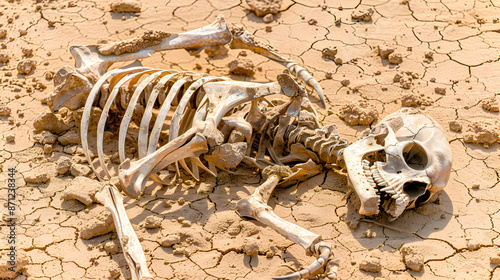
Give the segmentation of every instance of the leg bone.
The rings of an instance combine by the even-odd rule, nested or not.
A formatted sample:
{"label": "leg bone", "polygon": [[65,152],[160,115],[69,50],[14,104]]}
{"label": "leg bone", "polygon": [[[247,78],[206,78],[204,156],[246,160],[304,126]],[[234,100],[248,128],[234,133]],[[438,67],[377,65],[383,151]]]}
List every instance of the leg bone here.
{"label": "leg bone", "polygon": [[113,185],[106,185],[100,192],[96,194],[96,199],[104,205],[112,214],[117,233],[119,238],[123,253],[131,272],[132,280],[154,279],[149,272],[146,263],[146,259],[140,243],[127,216],[123,203],[123,197]]}
{"label": "leg bone", "polygon": [[[237,211],[239,215],[253,218],[272,228],[279,233],[294,242],[302,246],[306,251],[308,255],[313,254],[320,257],[306,268],[292,274],[281,277],[277,277],[272,279],[279,279],[292,280],[303,279],[318,273],[320,269],[326,265],[330,259],[332,254],[330,245],[322,241],[320,236],[294,224],[284,220],[275,214],[267,203],[272,192],[282,178],[290,176],[292,172],[288,166],[269,166],[264,169],[262,177],[267,178],[265,182],[255,190],[254,194],[248,198],[240,200],[237,205]],[[335,274],[331,273],[332,277]]]}

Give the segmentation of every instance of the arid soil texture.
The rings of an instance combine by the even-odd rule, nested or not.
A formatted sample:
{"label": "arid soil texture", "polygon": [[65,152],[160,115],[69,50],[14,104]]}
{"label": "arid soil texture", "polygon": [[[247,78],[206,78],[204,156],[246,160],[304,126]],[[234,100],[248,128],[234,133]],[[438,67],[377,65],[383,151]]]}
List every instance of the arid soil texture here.
{"label": "arid soil texture", "polygon": [[[256,15],[244,1],[220,0],[184,0],[144,1],[124,8],[109,1],[13,0],[0,2],[0,163],[3,170],[0,177],[0,200],[2,204],[0,277],[23,279],[128,279],[130,275],[118,242],[111,217],[102,205],[95,203],[94,194],[100,187],[83,156],[78,133],[78,113],[63,110],[35,121],[38,116],[50,112],[45,100],[53,88],[53,74],[64,65],[75,64],[68,50],[71,45],[118,41],[139,36],[148,30],[177,33],[210,24],[218,14],[224,14],[228,23],[240,25],[287,56],[305,65],[324,88],[328,108],[322,109],[316,95],[311,96],[324,124],[337,123],[341,135],[353,141],[378,120],[405,106],[417,107],[438,121],[445,130],[453,151],[453,171],[448,185],[432,202],[407,212],[393,222],[383,216],[374,218],[360,217],[357,213],[358,202],[354,194],[350,194],[345,175],[325,168],[323,173],[291,187],[278,189],[271,198],[271,205],[279,216],[319,234],[334,244],[335,257],[340,260],[339,279],[500,279],[500,238],[500,123],[499,116],[500,60],[500,2],[481,0],[373,0],[361,1],[321,0],[284,0],[273,15]],[[315,259],[306,256],[302,248],[257,222],[244,220],[235,214],[234,207],[238,200],[251,194],[261,181],[259,172],[242,166],[233,174],[221,171],[216,179],[205,174],[200,183],[186,175],[170,186],[150,185],[138,200],[126,199],[126,210],[144,249],[149,269],[156,279],[266,279],[287,274],[311,263]],[[231,50],[226,55],[212,58],[203,53],[192,57],[184,49],[154,54],[142,63],[147,66],[191,70],[256,82],[273,81],[285,68],[254,53]],[[9,168],[15,168],[17,274],[8,271],[8,188]],[[229,64],[238,58],[242,68],[231,74]],[[51,133],[35,130],[46,129],[50,125]]]}

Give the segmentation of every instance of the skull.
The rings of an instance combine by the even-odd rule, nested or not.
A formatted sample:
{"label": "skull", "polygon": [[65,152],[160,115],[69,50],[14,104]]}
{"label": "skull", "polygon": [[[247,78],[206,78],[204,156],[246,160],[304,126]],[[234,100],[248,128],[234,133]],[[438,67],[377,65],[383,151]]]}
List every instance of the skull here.
{"label": "skull", "polygon": [[346,148],[343,154],[350,184],[354,189],[361,201],[360,214],[367,215],[378,215],[380,207],[396,219],[405,209],[409,209],[426,202],[437,192],[444,188],[450,176],[452,158],[451,149],[445,135],[444,131],[436,121],[416,109],[404,108],[388,116],[369,131],[368,135]]}

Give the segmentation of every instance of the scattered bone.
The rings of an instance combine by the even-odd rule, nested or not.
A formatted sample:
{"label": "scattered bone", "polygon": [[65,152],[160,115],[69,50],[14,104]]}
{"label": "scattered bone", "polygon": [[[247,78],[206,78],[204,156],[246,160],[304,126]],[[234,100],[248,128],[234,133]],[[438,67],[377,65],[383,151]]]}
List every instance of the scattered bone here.
{"label": "scattered bone", "polygon": [[382,268],[379,258],[369,257],[360,262],[359,267],[362,270],[370,272],[380,272]]}
{"label": "scattered bone", "polygon": [[19,73],[20,74],[24,74],[28,75],[29,74],[35,69],[36,69],[36,63],[34,60],[26,59],[28,60],[23,60],[19,62],[17,66],[17,70]]}
{"label": "scattered bone", "polygon": [[[0,268],[0,279],[17,279],[16,276],[22,271],[24,267],[30,263],[30,259],[26,253],[22,250],[20,250],[16,245],[15,258],[14,262],[11,259],[11,250],[0,250],[0,261],[1,259]],[[5,248],[9,248],[9,246]]]}
{"label": "scattered bone", "polygon": [[106,210],[101,205],[90,210],[88,214],[83,217],[84,220],[81,226],[80,237],[84,239],[89,239],[93,237],[102,235],[110,232],[115,231],[115,226],[113,222],[113,218],[110,212]]}
{"label": "scattered bone", "polygon": [[270,13],[268,14],[263,17],[263,21],[266,23],[270,23],[274,21],[274,17],[273,14]]}
{"label": "scattered bone", "polygon": [[449,124],[449,129],[452,131],[457,132],[461,132],[462,130],[462,125],[459,121],[453,120],[455,121],[450,121]]}
{"label": "scattered bone", "polygon": [[387,59],[389,55],[393,53],[395,49],[385,45],[378,45],[378,53],[382,58]]}
{"label": "scattered bone", "polygon": [[493,112],[499,112],[499,103],[497,102],[495,97],[491,97],[493,98],[487,99],[482,101],[482,108],[485,110]]}
{"label": "scattered bone", "polygon": [[154,31],[148,30],[140,37],[113,43],[98,45],[97,49],[101,55],[109,55],[113,54],[117,56],[124,53],[134,53],[139,51],[142,49],[160,44],[164,38],[167,38],[171,36],[171,34],[159,31]]}
{"label": "scattered bone", "polygon": [[6,38],[7,34],[7,30],[3,29],[0,29],[0,39],[2,39]]}
{"label": "scattered bone", "polygon": [[10,58],[9,54],[4,53],[0,53],[0,63],[5,63],[9,62]]}
{"label": "scattered bone", "polygon": [[264,15],[271,14],[277,14],[280,10],[282,2],[282,0],[246,0],[247,5],[248,5],[250,10],[255,12],[255,14],[259,17],[266,16]]}
{"label": "scattered bone", "polygon": [[489,146],[497,141],[500,141],[499,137],[500,137],[500,120],[484,120],[479,122],[474,122],[468,125],[464,133],[464,141],[467,143],[472,143],[478,145],[482,145],[487,148],[489,148]]}
{"label": "scattered bone", "polygon": [[111,12],[120,13],[136,13],[141,12],[141,8],[139,4],[140,3],[130,2],[115,2],[110,4],[110,8]]}
{"label": "scattered bone", "polygon": [[446,88],[440,87],[435,87],[435,93],[443,95],[447,94],[446,93]]}
{"label": "scattered bone", "polygon": [[180,236],[175,234],[172,234],[167,236],[161,241],[160,245],[166,247],[170,247],[173,245],[177,244],[181,242],[181,238]]}
{"label": "scattered bone", "polygon": [[67,120],[64,120],[58,113],[57,115],[50,112],[42,112],[34,121],[33,126],[37,132],[48,131],[55,134],[60,134],[68,130],[74,126],[74,122],[72,123]]}
{"label": "scattered bone", "polygon": [[6,142],[9,143],[15,142],[15,134],[14,134],[8,133],[10,134],[6,134],[5,137]]}
{"label": "scattered bone", "polygon": [[232,61],[229,65],[229,72],[230,74],[246,76],[252,76],[255,74],[253,61],[249,59],[238,58],[238,59]]}
{"label": "scattered bone", "polygon": [[95,194],[102,189],[103,185],[97,181],[90,179],[86,177],[78,176],[72,180],[69,186],[63,191],[62,195],[62,199],[66,200],[70,200],[74,199],[79,201],[87,206],[91,206],[93,202],[97,202],[95,198]]}
{"label": "scattered bone", "polygon": [[75,177],[81,176],[85,176],[89,175],[92,170],[88,166],[81,164],[72,164],[70,168],[71,175]]}
{"label": "scattered bone", "polygon": [[322,51],[322,57],[326,59],[329,59],[334,60],[336,55],[337,55],[337,49],[335,48],[324,48]]}
{"label": "scattered bone", "polygon": [[403,60],[403,58],[401,54],[399,53],[391,53],[388,57],[389,63],[392,64],[396,64],[394,65],[400,64]]}
{"label": "scattered bone", "polygon": [[360,101],[360,102],[347,105],[340,110],[339,117],[343,120],[347,122],[351,125],[369,125],[375,121],[378,117],[378,113],[374,106],[373,106],[366,101]]}
{"label": "scattered bone", "polygon": [[153,215],[146,217],[146,219],[144,221],[144,227],[150,229],[158,228],[162,225],[161,224],[162,219],[159,217]]}
{"label": "scattered bone", "polygon": [[70,170],[71,166],[71,162],[69,158],[65,157],[61,157],[57,162],[56,170],[58,174],[63,175],[67,173]]}
{"label": "scattered bone", "polygon": [[351,14],[351,18],[354,20],[361,20],[367,22],[372,20],[372,17],[374,13],[374,10],[371,8],[367,9],[369,10],[358,10],[354,12]]}
{"label": "scattered bone", "polygon": [[406,267],[414,271],[420,271],[423,269],[424,265],[424,259],[423,255],[419,252],[418,252],[416,248],[411,245],[406,244],[402,246],[401,251]]}

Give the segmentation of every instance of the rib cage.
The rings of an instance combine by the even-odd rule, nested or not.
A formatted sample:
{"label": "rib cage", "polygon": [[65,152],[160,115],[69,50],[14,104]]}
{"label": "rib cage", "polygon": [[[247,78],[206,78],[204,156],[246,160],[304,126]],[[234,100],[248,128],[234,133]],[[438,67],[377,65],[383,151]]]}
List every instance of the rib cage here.
{"label": "rib cage", "polygon": [[[191,127],[195,121],[204,120],[207,110],[197,110],[206,100],[204,93],[200,88],[204,84],[209,82],[229,80],[224,77],[215,77],[188,71],[164,70],[145,67],[137,67],[133,68],[112,70],[101,77],[95,84],[90,93],[86,103],[82,117],[81,135],[84,151],[88,151],[88,144],[87,139],[90,113],[92,105],[97,104],[103,109],[97,128],[97,156],[107,178],[112,178],[105,163],[103,147],[104,130],[110,111],[122,115],[119,130],[118,151],[120,162],[124,162],[126,158],[125,153],[125,142],[128,129],[134,113],[139,104],[144,109],[139,127],[138,156],[141,158],[156,151],[164,122],[169,112],[173,112],[170,128],[168,141],[171,141]],[[149,130],[153,108],[159,109],[153,128]],[[197,167],[193,166],[194,172],[193,176],[197,177]],[[87,161],[91,162],[90,155],[86,152]],[[191,172],[182,160],[181,165]]]}

